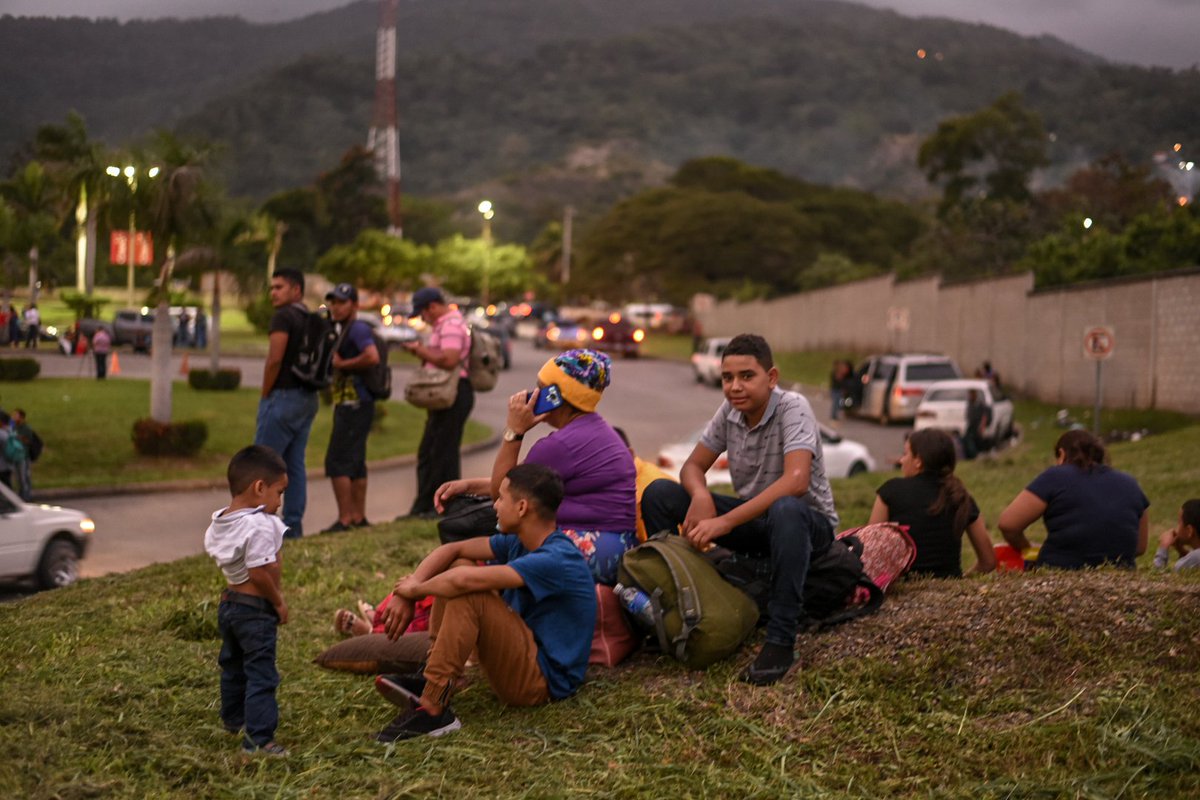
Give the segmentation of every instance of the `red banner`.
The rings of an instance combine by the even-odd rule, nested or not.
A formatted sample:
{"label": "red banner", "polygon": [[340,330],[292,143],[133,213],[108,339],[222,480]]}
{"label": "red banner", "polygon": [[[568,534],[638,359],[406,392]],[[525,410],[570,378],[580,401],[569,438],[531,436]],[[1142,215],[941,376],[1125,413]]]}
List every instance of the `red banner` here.
{"label": "red banner", "polygon": [[[110,262],[114,264],[128,264],[129,258],[129,232],[124,230],[113,230],[110,235]],[[135,264],[139,266],[148,266],[153,264],[153,246],[151,233],[139,231],[134,234],[134,256]]]}

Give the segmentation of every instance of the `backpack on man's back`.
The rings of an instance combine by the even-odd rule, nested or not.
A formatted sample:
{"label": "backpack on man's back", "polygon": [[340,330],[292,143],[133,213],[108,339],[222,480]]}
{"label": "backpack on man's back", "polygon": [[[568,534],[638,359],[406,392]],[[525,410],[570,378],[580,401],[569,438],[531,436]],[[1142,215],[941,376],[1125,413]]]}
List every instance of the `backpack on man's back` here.
{"label": "backpack on man's back", "polygon": [[375,329],[371,327],[371,335],[379,356],[379,361],[374,365],[362,371],[361,376],[364,388],[371,394],[372,398],[378,401],[389,399],[392,393],[392,374],[391,369],[388,365],[388,346]]}
{"label": "backpack on man's back", "polygon": [[470,345],[467,368],[469,382],[476,392],[489,392],[496,386],[503,363],[503,355],[500,339],[489,331],[479,328],[472,328],[470,332]]}
{"label": "backpack on man's back", "polygon": [[304,388],[316,391],[327,388],[332,380],[332,358],[338,344],[339,337],[327,311],[318,310],[310,311],[298,302],[294,307],[304,315],[300,329],[295,362],[291,367],[292,374]]}

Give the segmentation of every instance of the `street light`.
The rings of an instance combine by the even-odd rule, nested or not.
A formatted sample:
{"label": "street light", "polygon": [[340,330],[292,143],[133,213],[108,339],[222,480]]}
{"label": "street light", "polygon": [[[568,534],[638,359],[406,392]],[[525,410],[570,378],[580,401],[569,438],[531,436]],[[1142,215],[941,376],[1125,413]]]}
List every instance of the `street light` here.
{"label": "street light", "polygon": [[[106,169],[106,174],[113,177],[118,178],[123,176],[130,189],[131,201],[129,227],[127,245],[127,279],[128,303],[131,307],[135,303],[134,282],[135,254],[136,223],[135,216],[135,198],[137,190],[137,168],[132,165],[125,166],[123,170],[119,167],[110,164]],[[158,166],[148,168],[146,176],[152,179],[160,173]]]}
{"label": "street light", "polygon": [[488,200],[482,200],[478,206],[478,210],[481,214],[483,219],[483,227],[482,234],[485,247],[484,254],[484,262],[482,280],[482,304],[486,307],[489,303],[489,280],[491,249],[492,245],[491,221],[495,213],[493,204]]}

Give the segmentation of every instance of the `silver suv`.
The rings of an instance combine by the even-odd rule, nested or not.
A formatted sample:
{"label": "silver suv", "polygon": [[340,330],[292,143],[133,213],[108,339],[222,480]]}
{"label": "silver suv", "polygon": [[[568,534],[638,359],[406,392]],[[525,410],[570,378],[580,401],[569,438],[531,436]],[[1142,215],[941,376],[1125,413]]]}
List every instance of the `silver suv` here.
{"label": "silver suv", "polygon": [[962,377],[962,373],[953,360],[943,355],[915,353],[872,355],[855,371],[855,390],[850,398],[850,408],[856,415],[875,418],[884,423],[912,420],[927,388],[934,382]]}

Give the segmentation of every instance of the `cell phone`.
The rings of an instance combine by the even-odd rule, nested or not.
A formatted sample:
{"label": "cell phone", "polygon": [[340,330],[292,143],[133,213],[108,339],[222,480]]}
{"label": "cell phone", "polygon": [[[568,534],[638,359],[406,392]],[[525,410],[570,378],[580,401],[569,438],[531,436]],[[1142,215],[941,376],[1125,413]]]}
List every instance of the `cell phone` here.
{"label": "cell phone", "polygon": [[[533,412],[536,415],[547,413],[556,409],[562,405],[564,401],[562,397],[561,392],[557,384],[553,384],[539,389]],[[533,392],[527,392],[527,399],[533,396]]]}

